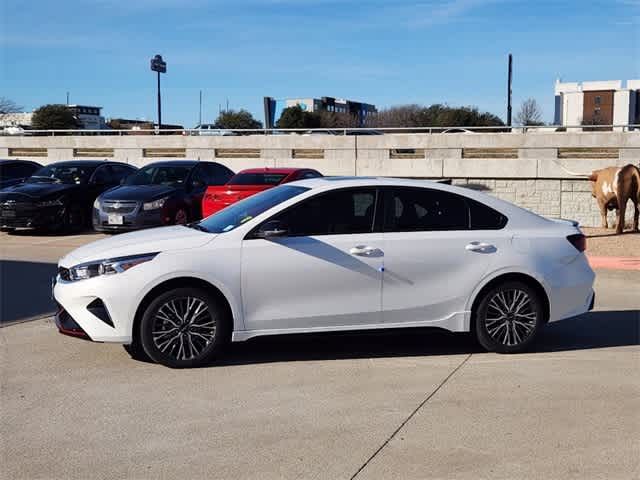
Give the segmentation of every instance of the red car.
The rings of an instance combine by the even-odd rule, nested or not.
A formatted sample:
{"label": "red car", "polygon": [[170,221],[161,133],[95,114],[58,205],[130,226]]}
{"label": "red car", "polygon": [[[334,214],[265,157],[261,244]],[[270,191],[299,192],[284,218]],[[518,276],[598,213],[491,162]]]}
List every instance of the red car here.
{"label": "red car", "polygon": [[306,168],[255,168],[241,171],[234,175],[224,186],[209,186],[202,200],[202,210],[204,218],[238,201],[278,185],[298,180],[321,177],[320,173],[315,170]]}

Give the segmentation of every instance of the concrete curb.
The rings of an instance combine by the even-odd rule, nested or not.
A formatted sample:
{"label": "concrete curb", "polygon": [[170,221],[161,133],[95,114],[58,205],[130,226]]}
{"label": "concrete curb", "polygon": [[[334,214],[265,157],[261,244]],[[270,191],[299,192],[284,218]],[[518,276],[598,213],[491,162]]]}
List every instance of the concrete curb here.
{"label": "concrete curb", "polygon": [[620,257],[598,256],[587,256],[589,263],[593,269],[606,269],[623,270],[640,271],[640,257]]}

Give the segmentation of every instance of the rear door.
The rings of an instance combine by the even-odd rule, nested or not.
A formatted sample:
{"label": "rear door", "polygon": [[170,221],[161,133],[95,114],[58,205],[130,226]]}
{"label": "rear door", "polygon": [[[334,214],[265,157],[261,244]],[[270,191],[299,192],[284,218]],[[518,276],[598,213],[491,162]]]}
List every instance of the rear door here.
{"label": "rear door", "polygon": [[374,188],[350,188],[336,190],[316,195],[267,220],[280,222],[288,231],[287,235],[266,239],[249,236],[242,242],[242,291],[245,325],[248,330],[326,328],[364,325],[381,323],[380,310],[383,253],[381,249],[382,233],[374,233],[373,225],[378,191]]}
{"label": "rear door", "polygon": [[384,277],[382,301],[384,323],[404,323],[445,320],[465,311],[468,298],[491,264],[510,241],[503,229],[507,219],[494,210],[470,199],[453,193],[435,189],[419,188],[391,188],[385,190],[384,239]]}

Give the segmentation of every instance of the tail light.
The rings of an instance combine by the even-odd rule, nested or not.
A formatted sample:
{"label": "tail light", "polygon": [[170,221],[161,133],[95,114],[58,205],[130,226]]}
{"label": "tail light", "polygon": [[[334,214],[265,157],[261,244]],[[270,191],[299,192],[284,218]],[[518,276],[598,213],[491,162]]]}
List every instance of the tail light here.
{"label": "tail light", "polygon": [[567,237],[567,240],[580,252],[584,252],[586,249],[586,237],[582,234],[575,234]]}

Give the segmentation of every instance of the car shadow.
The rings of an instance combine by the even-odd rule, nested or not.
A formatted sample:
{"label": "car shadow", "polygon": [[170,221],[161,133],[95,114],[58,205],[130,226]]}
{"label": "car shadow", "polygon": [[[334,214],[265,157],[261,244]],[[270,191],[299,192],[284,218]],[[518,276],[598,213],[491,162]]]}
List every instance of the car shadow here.
{"label": "car shadow", "polygon": [[[464,354],[484,352],[470,333],[453,333],[433,328],[401,329],[297,335],[284,335],[255,338],[245,342],[231,344],[223,358],[210,365],[210,367],[280,362],[369,358],[386,358]],[[640,344],[640,310],[620,311],[595,311],[580,316],[546,325],[538,340],[527,353],[559,352],[636,345]]]}
{"label": "car shadow", "polygon": [[24,261],[0,260],[0,325],[27,319],[44,316],[55,312],[55,304],[51,297],[51,278],[56,275],[57,265],[53,263],[44,263]]}

